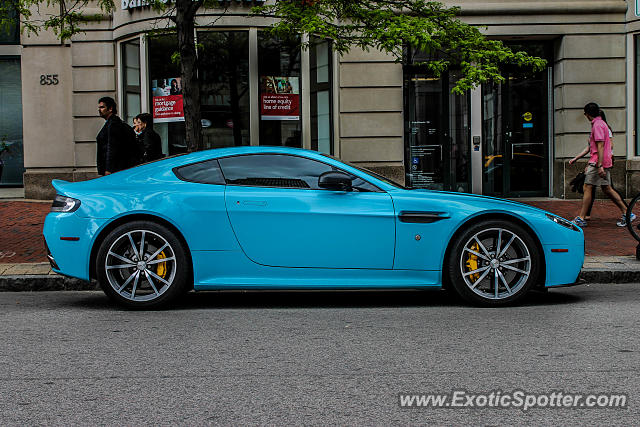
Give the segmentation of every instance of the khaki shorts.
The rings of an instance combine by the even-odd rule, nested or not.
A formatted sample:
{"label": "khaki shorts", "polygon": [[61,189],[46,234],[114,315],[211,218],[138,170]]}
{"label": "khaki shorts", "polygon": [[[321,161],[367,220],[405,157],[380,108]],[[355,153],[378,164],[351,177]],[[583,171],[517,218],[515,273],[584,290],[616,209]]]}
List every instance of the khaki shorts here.
{"label": "khaki shorts", "polygon": [[596,186],[611,186],[610,168],[605,169],[606,174],[606,178],[602,178],[598,173],[598,169],[594,166],[589,165],[585,174],[585,184]]}

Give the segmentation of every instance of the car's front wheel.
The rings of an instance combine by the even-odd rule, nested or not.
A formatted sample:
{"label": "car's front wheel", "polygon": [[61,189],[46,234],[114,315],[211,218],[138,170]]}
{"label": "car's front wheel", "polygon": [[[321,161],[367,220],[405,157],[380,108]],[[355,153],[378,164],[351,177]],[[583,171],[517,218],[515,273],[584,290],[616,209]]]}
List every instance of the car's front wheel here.
{"label": "car's front wheel", "polygon": [[117,227],[109,233],[100,246],[97,257],[96,265],[98,281],[105,293],[116,302],[131,308],[156,308],[165,306],[176,299],[187,288],[189,277],[189,267],[185,249],[179,239],[165,226],[150,221],[133,221]]}
{"label": "car's front wheel", "polygon": [[450,253],[448,263],[449,277],[456,292],[466,300],[477,305],[496,306],[511,304],[523,297],[539,278],[542,258],[534,238],[524,229],[518,225],[507,221],[483,221],[472,226],[456,238]]}

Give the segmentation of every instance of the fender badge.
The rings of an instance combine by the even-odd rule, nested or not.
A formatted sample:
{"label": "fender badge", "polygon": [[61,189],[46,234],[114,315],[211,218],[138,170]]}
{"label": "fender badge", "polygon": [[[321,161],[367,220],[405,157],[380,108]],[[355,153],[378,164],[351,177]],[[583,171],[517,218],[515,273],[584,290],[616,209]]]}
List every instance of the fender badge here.
{"label": "fender badge", "polygon": [[417,241],[421,240],[421,235],[417,234],[415,237],[416,242]]}

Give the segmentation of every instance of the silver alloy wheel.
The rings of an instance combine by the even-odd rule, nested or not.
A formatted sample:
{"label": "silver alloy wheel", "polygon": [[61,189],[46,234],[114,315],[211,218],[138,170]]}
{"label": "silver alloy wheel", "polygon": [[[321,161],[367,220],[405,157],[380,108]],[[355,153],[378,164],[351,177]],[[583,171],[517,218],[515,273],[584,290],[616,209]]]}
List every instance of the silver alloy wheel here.
{"label": "silver alloy wheel", "polygon": [[494,300],[501,300],[515,295],[525,284],[531,275],[531,257],[528,247],[520,237],[510,230],[502,228],[490,228],[478,232],[465,243],[460,258],[460,271],[467,287],[475,293],[483,298]]}
{"label": "silver alloy wheel", "polygon": [[176,273],[176,258],[174,250],[164,237],[154,232],[147,230],[134,230],[125,233],[115,240],[108,250],[105,260],[105,272],[110,285],[121,297],[133,301],[149,301],[158,298],[170,288],[174,281]]}

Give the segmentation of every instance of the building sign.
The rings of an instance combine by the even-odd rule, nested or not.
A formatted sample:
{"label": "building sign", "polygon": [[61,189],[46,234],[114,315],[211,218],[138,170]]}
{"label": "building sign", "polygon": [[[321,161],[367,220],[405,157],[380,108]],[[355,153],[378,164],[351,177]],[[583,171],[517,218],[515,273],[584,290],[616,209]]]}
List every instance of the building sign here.
{"label": "building sign", "polygon": [[[122,10],[128,10],[132,11],[136,9],[140,9],[145,7],[149,7],[151,4],[150,0],[121,0],[121,6]],[[250,6],[263,4],[266,0],[222,0],[218,2],[221,4],[232,4],[245,5]],[[167,4],[170,0],[160,0],[162,3]]]}
{"label": "building sign", "polygon": [[261,114],[261,120],[300,120],[299,82],[299,77],[289,77],[261,76],[261,82],[260,104]]}
{"label": "building sign", "polygon": [[165,79],[152,80],[153,114],[154,122],[159,123],[184,121],[183,99],[181,82],[181,78],[169,78]]}
{"label": "building sign", "polygon": [[410,181],[410,185],[415,188],[437,188],[437,184],[443,183],[443,172],[442,168],[443,160],[442,145],[431,144],[429,145],[413,145],[410,147],[411,165],[411,171],[409,175]]}
{"label": "building sign", "polygon": [[[148,0],[121,0],[121,4],[122,10],[131,10],[138,9],[150,6],[150,1]],[[159,0],[164,4],[168,3],[168,0]]]}

